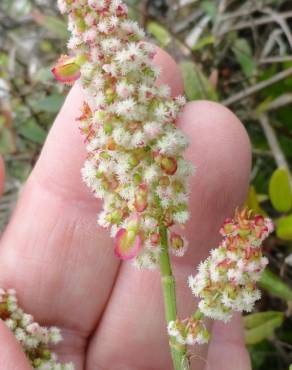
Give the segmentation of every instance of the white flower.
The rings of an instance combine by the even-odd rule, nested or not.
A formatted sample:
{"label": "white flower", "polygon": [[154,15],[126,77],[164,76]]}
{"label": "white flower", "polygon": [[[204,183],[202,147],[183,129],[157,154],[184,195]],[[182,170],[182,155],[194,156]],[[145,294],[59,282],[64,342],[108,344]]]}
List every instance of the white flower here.
{"label": "white flower", "polygon": [[138,130],[133,134],[131,142],[132,146],[136,148],[144,146],[146,141],[145,135],[142,131]]}
{"label": "white flower", "polygon": [[152,217],[147,216],[143,221],[143,226],[146,230],[150,230],[151,231],[155,229],[158,225],[158,223],[156,219]]}
{"label": "white flower", "polygon": [[121,48],[121,43],[119,39],[112,37],[114,38],[108,38],[101,40],[101,45],[104,52],[109,53],[114,53]]}
{"label": "white flower", "polygon": [[134,100],[135,99],[130,98],[125,100],[117,102],[115,106],[115,111],[117,114],[123,116],[132,114],[136,104]]}
{"label": "white flower", "polygon": [[58,5],[59,9],[62,14],[66,13],[68,11],[68,7],[66,1],[67,0],[58,0]]}
{"label": "white flower", "polygon": [[68,41],[67,45],[68,49],[74,50],[75,49],[82,43],[82,39],[78,36],[72,36]]}
{"label": "white flower", "polygon": [[168,324],[167,330],[168,328],[168,334],[171,336],[177,336],[179,334],[179,330],[178,329],[175,321],[170,321]]}
{"label": "white flower", "polygon": [[181,133],[171,130],[172,131],[168,132],[160,138],[156,145],[158,150],[161,154],[165,154],[171,156],[178,154],[181,150],[185,150],[188,145],[188,141],[187,141],[185,136]]}
{"label": "white flower", "polygon": [[160,85],[158,89],[158,93],[160,97],[165,98],[166,98],[170,97],[171,93],[171,90],[169,86],[164,84],[162,85]]}
{"label": "white flower", "polygon": [[135,90],[135,89],[134,85],[130,84],[125,81],[121,81],[117,83],[116,89],[117,93],[120,97],[125,99],[130,97]]}
{"label": "white flower", "polygon": [[63,339],[59,328],[55,327],[51,327],[49,331],[49,337],[52,344],[56,344],[60,342]]}
{"label": "white flower", "polygon": [[173,214],[173,218],[176,223],[181,224],[185,224],[189,219],[189,212],[187,211],[178,211],[180,212],[176,212]]}
{"label": "white flower", "polygon": [[115,141],[118,144],[126,147],[129,146],[130,140],[131,140],[131,136],[128,131],[121,127],[118,127],[113,130],[113,134],[112,134]]}

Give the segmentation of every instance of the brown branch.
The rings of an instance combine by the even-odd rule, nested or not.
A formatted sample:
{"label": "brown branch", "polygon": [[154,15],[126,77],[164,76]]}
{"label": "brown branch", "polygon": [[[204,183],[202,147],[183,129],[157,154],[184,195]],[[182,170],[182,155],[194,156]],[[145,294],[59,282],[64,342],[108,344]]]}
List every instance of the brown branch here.
{"label": "brown branch", "polygon": [[222,102],[223,105],[228,106],[229,106],[235,103],[248,97],[249,96],[254,94],[288,77],[292,74],[292,67],[289,68],[275,75],[269,79],[265,80],[242,91],[228,98]]}

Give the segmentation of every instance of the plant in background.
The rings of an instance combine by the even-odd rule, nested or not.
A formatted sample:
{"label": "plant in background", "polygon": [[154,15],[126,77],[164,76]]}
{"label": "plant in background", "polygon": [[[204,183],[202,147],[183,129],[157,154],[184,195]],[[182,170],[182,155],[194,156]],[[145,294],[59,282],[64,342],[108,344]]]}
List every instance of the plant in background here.
{"label": "plant in background", "polygon": [[189,284],[194,294],[201,299],[198,310],[192,317],[182,321],[177,318],[175,295],[175,283],[171,269],[169,250],[176,256],[183,256],[187,248],[187,242],[183,236],[177,233],[177,228],[189,220],[188,205],[188,178],[193,172],[192,165],[183,158],[183,154],[188,145],[187,139],[176,126],[176,118],[186,102],[182,96],[171,98],[169,86],[156,84],[160,71],[152,62],[155,54],[155,48],[143,41],[144,33],[135,22],[128,20],[126,6],[120,1],[91,0],[87,1],[59,0],[59,6],[62,12],[68,14],[71,36],[68,45],[75,56],[62,56],[53,72],[59,81],[69,83],[80,78],[86,97],[82,114],[78,119],[81,131],[85,138],[88,157],[82,170],[82,177],[96,197],[103,199],[103,210],[98,217],[98,224],[109,229],[114,240],[115,253],[121,260],[131,260],[137,268],[155,268],[160,266],[171,350],[175,369],[188,368],[186,344],[207,343],[209,335],[203,321],[204,316],[229,321],[232,311],[250,311],[260,295],[255,285],[267,263],[261,252],[261,243],[273,229],[270,220],[259,216],[252,218],[248,211],[237,212],[234,220],[227,220],[222,229],[223,242],[199,268],[198,275],[189,278]]}
{"label": "plant in background", "polygon": [[[260,216],[253,217],[248,210],[237,211],[234,219],[227,220],[221,230],[223,241],[217,249],[212,250],[209,258],[199,266],[197,275],[189,278],[189,285],[193,292],[200,300],[197,311],[190,317],[182,320],[177,317],[175,286],[175,280],[172,274],[169,251],[175,256],[184,256],[189,243],[178,230],[189,220],[188,205],[188,179],[193,173],[193,166],[183,158],[183,154],[188,145],[188,140],[176,125],[176,120],[185,103],[184,96],[171,97],[169,86],[156,84],[160,71],[153,63],[155,48],[144,41],[144,33],[136,23],[128,19],[128,10],[124,3],[118,0],[58,0],[60,11],[68,15],[71,37],[67,46],[72,52],[71,56],[62,55],[52,72],[60,82],[71,84],[79,79],[86,96],[81,115],[77,120],[85,141],[88,155],[82,170],[82,177],[95,196],[103,200],[103,209],[98,218],[98,224],[108,229],[114,241],[114,251],[118,258],[131,261],[136,268],[145,269],[160,268],[168,332],[174,368],[178,370],[189,369],[189,359],[187,345],[208,343],[209,335],[204,322],[205,317],[226,321],[230,319],[233,311],[250,311],[260,295],[256,285],[267,262],[261,251],[261,243],[273,229],[270,220]],[[41,362],[31,362],[35,368],[45,368]],[[51,369],[62,369],[61,365],[55,364]],[[70,369],[70,365],[64,365],[63,369]],[[39,329],[36,334],[43,333],[43,329]],[[52,355],[48,360],[56,361]],[[8,320],[7,325],[14,329]],[[20,340],[24,348],[26,344]]]}

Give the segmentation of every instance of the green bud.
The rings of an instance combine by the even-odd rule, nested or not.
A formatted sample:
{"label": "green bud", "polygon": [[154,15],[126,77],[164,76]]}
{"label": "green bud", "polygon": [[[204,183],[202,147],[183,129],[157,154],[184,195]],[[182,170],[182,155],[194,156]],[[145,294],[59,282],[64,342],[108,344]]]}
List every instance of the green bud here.
{"label": "green bud", "polygon": [[106,113],[103,111],[97,111],[96,113],[95,111],[94,117],[95,119],[100,120],[104,120],[105,116],[106,118]]}
{"label": "green bud", "polygon": [[42,358],[48,360],[52,359],[51,358],[51,352],[48,350],[46,349],[42,351]]}
{"label": "green bud", "polygon": [[104,130],[107,135],[110,135],[112,133],[113,129],[113,125],[111,123],[107,122],[108,123],[105,123],[103,127],[104,127]]}
{"label": "green bud", "polygon": [[131,167],[132,168],[133,168],[138,165],[139,161],[138,160],[135,156],[131,156],[131,157],[128,162]]}
{"label": "green bud", "polygon": [[133,177],[133,180],[135,185],[139,185],[142,181],[142,178],[140,174],[139,173],[135,173]]}
{"label": "green bud", "polygon": [[106,159],[110,159],[110,155],[106,152],[103,152],[100,154],[101,158]]}
{"label": "green bud", "polygon": [[85,19],[79,18],[81,19],[78,19],[77,23],[77,27],[80,32],[84,32],[86,29],[86,24],[84,20]]}

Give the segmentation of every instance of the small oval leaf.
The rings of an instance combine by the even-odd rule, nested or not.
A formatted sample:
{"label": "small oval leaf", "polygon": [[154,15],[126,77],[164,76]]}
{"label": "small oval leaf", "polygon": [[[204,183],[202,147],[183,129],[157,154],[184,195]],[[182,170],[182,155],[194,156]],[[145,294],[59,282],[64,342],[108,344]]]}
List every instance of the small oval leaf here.
{"label": "small oval leaf", "polygon": [[282,168],[278,168],[280,169],[275,170],[270,180],[269,185],[269,193],[272,204],[275,209],[280,212],[288,212],[292,207],[292,192],[289,180],[289,175],[286,169]]}
{"label": "small oval leaf", "polygon": [[267,215],[267,214],[261,207],[258,198],[258,194],[257,196],[256,190],[254,186],[250,186],[248,194],[248,196],[245,203],[246,207],[254,211],[255,214],[260,214],[266,217]]}
{"label": "small oval leaf", "polygon": [[274,311],[268,311],[266,312],[261,312],[248,315],[244,317],[245,335],[245,340],[248,345],[255,344],[269,337],[274,333],[275,329],[281,326],[283,322],[284,318],[284,314],[282,312]]}
{"label": "small oval leaf", "polygon": [[277,222],[276,232],[277,236],[283,240],[292,240],[292,215],[288,215],[290,216],[280,218]]}
{"label": "small oval leaf", "polygon": [[167,30],[162,26],[158,23],[153,21],[149,21],[151,22],[148,22],[147,27],[148,32],[154,36],[160,43],[162,47],[166,47],[170,42],[171,40],[171,36]]}
{"label": "small oval leaf", "polygon": [[265,269],[262,274],[259,284],[262,289],[266,290],[273,295],[283,299],[287,301],[292,301],[292,289],[285,283],[275,274],[268,269]]}
{"label": "small oval leaf", "polygon": [[206,99],[216,101],[218,101],[218,97],[217,93],[208,79],[203,73],[201,69],[193,62],[185,61],[180,64],[180,68],[183,76],[185,93],[189,101],[193,100]]}

